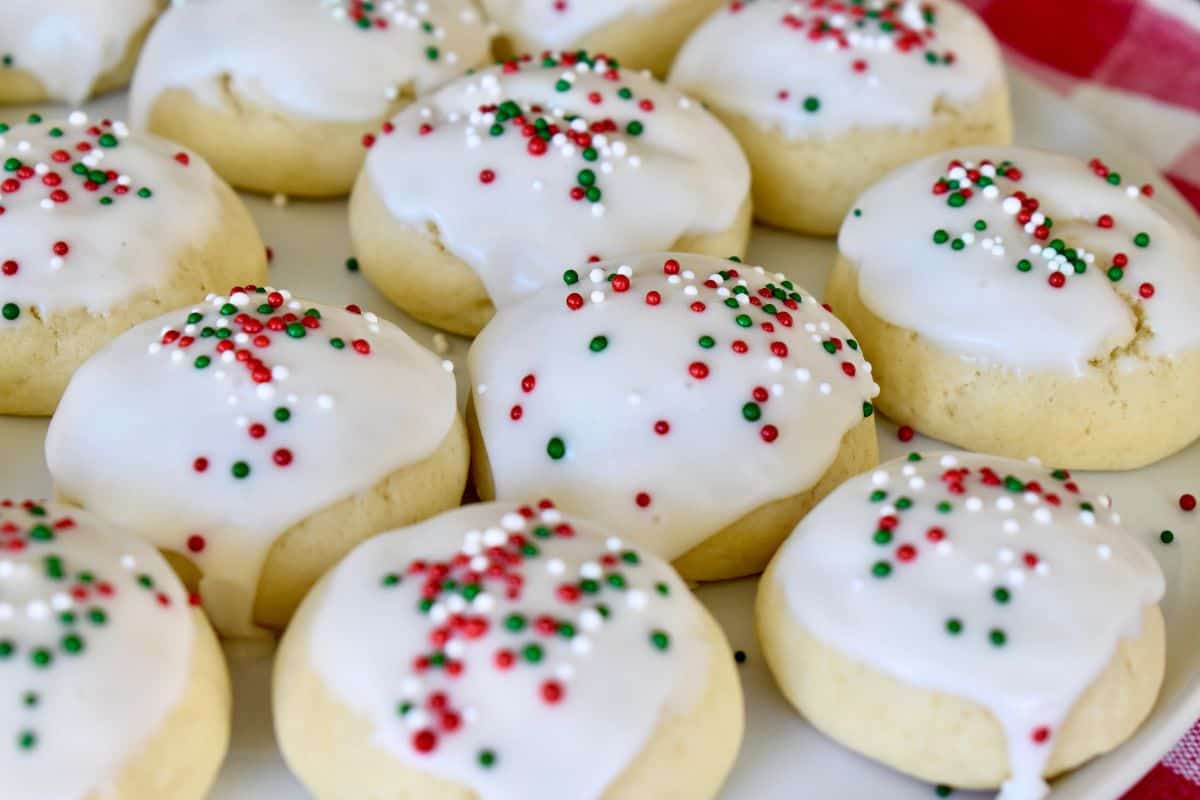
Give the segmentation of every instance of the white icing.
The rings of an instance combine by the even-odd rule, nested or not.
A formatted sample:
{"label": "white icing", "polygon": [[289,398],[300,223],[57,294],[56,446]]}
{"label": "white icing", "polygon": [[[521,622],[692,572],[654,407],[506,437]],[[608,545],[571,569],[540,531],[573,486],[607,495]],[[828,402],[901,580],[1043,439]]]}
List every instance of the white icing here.
{"label": "white icing", "polygon": [[[377,537],[360,546],[332,571],[317,593],[307,649],[313,668],[337,697],[373,723],[373,742],[405,764],[469,786],[484,800],[597,800],[642,751],[663,716],[691,712],[710,672],[713,654],[705,642],[697,604],[673,569],[642,553],[634,564],[624,560],[631,550],[596,526],[569,518],[552,507],[523,507],[528,518],[509,506],[495,503],[467,506],[412,527]],[[535,545],[539,554],[503,568],[524,580],[515,594],[506,578],[482,578],[481,592],[468,602],[459,591],[441,591],[426,615],[418,609],[431,566],[459,557],[470,560],[448,577],[466,585],[468,571],[486,572],[495,563],[495,547],[516,553],[513,535]],[[416,659],[441,651],[462,668],[453,678],[445,668],[415,669]],[[446,730],[428,698],[439,691],[447,696],[446,709],[460,717],[457,729]],[[572,634],[538,632],[534,622],[543,614],[571,626]],[[454,613],[487,628],[476,638],[447,620]],[[580,588],[584,580],[596,582],[596,590],[565,601],[559,587]],[[423,730],[436,734],[436,744],[430,752],[418,752],[413,741]],[[432,631],[443,627],[456,632],[440,650],[429,642]],[[543,685],[553,681],[563,692],[555,704],[543,699]],[[542,647],[541,661],[529,664],[521,654],[530,643]],[[525,616],[528,626],[514,633],[505,623],[513,613]],[[516,658],[509,669],[497,668],[497,654],[508,649]],[[485,769],[478,760],[482,751],[493,751],[496,763]],[[667,647],[659,650],[651,639],[656,631],[668,635]],[[413,561],[426,562],[426,572],[410,571]],[[387,575],[402,578],[395,586],[384,585]],[[403,701],[414,705],[405,715],[397,712]],[[622,575],[625,585],[618,589],[609,580]],[[595,610],[601,603],[609,609],[607,618]],[[564,524],[574,535],[557,533]],[[550,536],[534,534],[542,526]]]}
{"label": "white icing", "polygon": [[[938,103],[969,104],[1005,81],[999,50],[985,25],[966,8],[951,2],[887,2],[875,0],[838,12],[825,3],[790,0],[757,0],[745,3],[728,3],[692,34],[675,61],[669,82],[717,108],[743,115],[770,129],[777,129],[794,138],[838,135],[854,128],[889,127],[920,128],[930,123]],[[854,9],[879,10],[894,6],[892,32],[881,31],[879,20],[856,18]],[[927,23],[920,10],[927,5],[935,11],[934,24]],[[823,23],[829,29],[816,40],[811,38]],[[942,63],[946,53],[953,53],[952,63]],[[927,61],[928,52],[937,56],[937,64]],[[819,105],[805,108],[810,97]]]}
{"label": "white icing", "polygon": [[495,21],[502,30],[514,32],[547,48],[562,48],[569,47],[588,34],[628,16],[645,16],[670,4],[674,0],[482,0],[482,5],[489,18]]}
{"label": "white icing", "polygon": [[[201,589],[206,609],[222,633],[250,633],[251,612],[261,567],[275,539],[295,524],[334,503],[370,487],[394,471],[429,456],[444,438],[456,415],[454,379],[435,358],[393,324],[324,305],[296,301],[281,293],[282,312],[303,315],[311,308],[320,312],[320,326],[298,339],[269,329],[245,334],[239,315],[248,314],[253,324],[267,317],[254,309],[270,295],[235,293],[230,299],[219,297],[133,328],[83,365],[71,381],[49,429],[46,448],[48,468],[60,492],[160,546],[190,556],[204,573]],[[246,351],[263,362],[259,383],[234,351]],[[235,331],[225,340],[203,336],[205,327]],[[186,543],[192,535],[204,536],[204,551],[192,552]],[[238,461],[250,467],[249,476],[239,480],[232,472]],[[285,448],[291,462],[279,467],[275,453]],[[370,354],[358,353],[353,342],[369,342]],[[218,353],[219,341],[234,343],[230,352]],[[193,468],[197,458],[208,459],[205,472]],[[291,418],[280,422],[275,413],[286,408]],[[206,368],[194,366],[201,355],[211,360]],[[203,315],[202,321],[184,324],[189,314]],[[220,314],[226,304],[237,309],[233,315]],[[341,350],[330,345],[335,337],[345,342]],[[260,335],[271,340],[261,348]]]}
{"label": "white icing", "polygon": [[[650,252],[670,247],[685,234],[718,233],[731,227],[749,191],[748,163],[730,134],[704,109],[649,77],[609,69],[605,63],[547,66],[524,62],[519,69],[499,67],[459,80],[394,118],[395,131],[380,137],[367,158],[366,169],[372,186],[396,218],[419,229],[434,222],[447,249],[476,270],[496,305],[506,304],[552,280],[566,264],[580,263],[590,256],[608,257],[633,252]],[[502,135],[491,135],[497,113],[480,109],[510,100],[518,104],[528,126],[540,115],[560,128],[542,155],[531,155],[521,125],[505,121]],[[570,197],[582,170],[590,169],[601,195],[598,202]],[[590,142],[598,157],[587,162],[579,139],[605,120],[615,123],[614,130],[593,133]],[[640,136],[628,132],[629,123],[645,126]],[[623,87],[633,92],[628,100],[617,95]],[[531,113],[530,105],[543,107],[543,115]],[[557,91],[560,80],[571,88]]]}
{"label": "white icing", "polygon": [[[183,699],[191,669],[194,629],[186,592],[163,558],[150,545],[115,532],[88,515],[61,505],[32,506],[33,512],[4,500],[0,505],[0,765],[5,800],[73,800],[110,795],[112,782]],[[39,649],[50,653],[47,666],[34,665]],[[149,588],[138,581],[145,575],[151,581]]]}
{"label": "white icing", "polygon": [[[1137,634],[1145,610],[1160,600],[1165,585],[1159,567],[1145,547],[1126,532],[1098,496],[1073,491],[1070,476],[1055,478],[1050,470],[1019,461],[980,455],[931,453],[916,463],[900,459],[846,482],[809,514],[777,555],[773,577],[782,584],[790,614],[819,640],[876,669],[923,688],[967,698],[991,710],[1005,730],[1012,776],[999,795],[1006,800],[1041,798],[1048,790],[1040,778],[1061,726],[1080,695],[1111,661],[1120,640]],[[896,519],[889,542],[878,543],[875,538],[890,514]],[[970,475],[959,480],[943,477],[948,470],[970,469]],[[891,572],[881,579],[872,572],[877,563],[888,563]],[[1002,484],[989,486],[982,474],[989,466]],[[992,630],[1003,631],[1006,640],[999,647],[990,640]],[[1011,475],[1028,488],[1007,487],[1002,482]],[[961,622],[961,631],[953,636],[946,627],[952,619]],[[914,547],[911,560],[903,561],[901,548]],[[940,501],[953,504],[949,513],[937,510]],[[1008,592],[1007,603],[995,599],[996,590]],[[1047,729],[1043,742],[1034,741],[1037,729]],[[871,500],[874,491],[886,492],[886,498]],[[901,497],[911,500],[911,508],[902,508]]]}
{"label": "white icing", "polygon": [[87,99],[97,79],[119,65],[126,55],[133,37],[159,10],[158,0],[64,0],[47,3],[42,0],[5,0],[0,6],[0,58],[9,57],[12,63],[0,64],[0,76],[8,68],[28,71],[38,78],[50,98],[78,104]]}
{"label": "white icing", "polygon": [[[838,248],[857,268],[862,302],[885,321],[915,331],[953,353],[1017,369],[1084,373],[1092,359],[1103,359],[1134,341],[1136,330],[1135,306],[1143,317],[1143,332],[1133,351],[1148,356],[1172,356],[1200,346],[1200,326],[1195,325],[1195,308],[1200,302],[1200,243],[1158,203],[1138,191],[1139,182],[1126,175],[1122,186],[1111,185],[1083,162],[1067,157],[1017,147],[977,147],[947,151],[897,170],[863,194],[841,228]],[[1010,161],[1022,172],[1018,181],[995,177],[996,193],[974,186],[975,194],[959,208],[948,206],[949,193],[933,194],[932,187],[953,159],[974,163]],[[1082,248],[1087,270],[1082,275],[1043,248],[1060,238],[1066,248]],[[1041,202],[1029,223],[1019,223],[1020,201],[1010,197],[1018,190]],[[1105,275],[1118,252],[1128,256],[1123,279],[1114,283]],[[960,250],[932,241],[937,229],[970,242]],[[1041,214],[1054,222],[1046,239],[1035,238]],[[1140,231],[1150,234],[1150,245],[1140,248],[1133,240]],[[1112,228],[1100,228],[1098,221],[1105,213],[1113,218]],[[1057,289],[1047,283],[1060,271],[1065,285]],[[1141,297],[1141,284],[1153,284],[1152,298]],[[1021,258],[1032,264],[1029,273],[1016,269]],[[986,231],[972,227],[982,218]]]}
{"label": "white icing", "polygon": [[[224,77],[237,96],[255,104],[310,119],[329,121],[368,121],[384,116],[402,89],[422,94],[488,59],[490,36],[471,0],[379,0],[370,19],[384,21],[386,27],[359,28],[352,16],[353,0],[194,0],[168,9],[150,35],[134,77],[131,98],[131,121],[143,127],[155,99],[166,90],[186,87],[204,103],[221,104]],[[436,58],[429,58],[430,47],[436,49]]]}
{"label": "white icing", "polygon": [[[850,346],[851,333],[804,289],[794,288],[803,301],[759,298],[759,289],[786,279],[754,267],[703,256],[656,254],[594,265],[595,278],[583,267],[577,284],[546,289],[517,306],[501,311],[475,341],[469,356],[472,379],[489,390],[474,392],[474,404],[494,478],[497,498],[519,497],[542,491],[552,494],[566,507],[603,522],[665,558],[674,559],[760,505],[810,488],[836,459],[843,435],[863,419],[865,402],[878,392],[860,352]],[[623,275],[633,273],[628,290],[618,293],[605,277],[611,272]],[[748,303],[751,296],[788,316],[791,326]],[[566,456],[555,461],[546,449],[554,436],[564,443]],[[751,422],[743,413],[747,403],[756,403],[761,417]],[[583,308],[572,311],[564,300],[574,293],[584,300]],[[663,274],[667,257],[680,263],[679,275]],[[607,337],[607,347],[598,353],[590,348],[594,336]],[[844,344],[832,355],[823,346],[835,338]],[[722,280],[718,271],[735,269],[741,277]],[[693,377],[693,363],[706,367],[704,378]],[[772,354],[772,342],[787,347],[783,356]],[[645,302],[649,292],[658,292],[658,305]],[[712,348],[700,346],[701,336],[713,337]],[[739,339],[748,346],[743,355],[733,349]],[[525,391],[526,375],[534,376],[532,391]],[[667,423],[666,433],[655,431],[659,420]],[[519,420],[512,419],[513,406],[520,406]],[[744,315],[753,327],[738,325]],[[734,293],[743,283],[749,294]],[[714,276],[715,289],[703,285]],[[724,304],[737,299],[737,310]]]}
{"label": "white icing", "polygon": [[[82,112],[74,112],[68,119],[19,124],[0,134],[0,306],[13,303],[22,311],[17,320],[0,319],[0,330],[33,319],[30,308],[47,313],[81,307],[92,313],[105,313],[139,292],[163,285],[177,271],[180,252],[206,241],[215,231],[221,210],[216,176],[201,158],[185,155],[187,166],[174,158],[179,147],[153,136],[130,134],[122,123],[88,119]],[[72,171],[78,166],[105,173],[105,183],[88,188],[88,178]],[[117,143],[103,146],[99,139],[111,135]],[[55,248],[61,241],[68,249],[60,255]],[[138,196],[143,188],[152,193],[147,197]],[[113,201],[103,206],[102,197]]]}

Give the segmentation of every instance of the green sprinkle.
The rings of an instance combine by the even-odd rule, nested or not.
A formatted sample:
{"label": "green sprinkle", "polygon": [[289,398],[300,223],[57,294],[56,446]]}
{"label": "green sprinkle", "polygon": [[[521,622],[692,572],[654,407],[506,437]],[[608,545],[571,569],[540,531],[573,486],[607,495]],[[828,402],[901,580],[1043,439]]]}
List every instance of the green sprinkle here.
{"label": "green sprinkle", "polygon": [[947,633],[957,636],[962,633],[964,625],[959,618],[951,618],[946,621],[945,626]]}
{"label": "green sprinkle", "polygon": [[714,338],[708,335],[703,335],[698,340],[699,346],[705,349],[710,349],[715,346],[715,342]]}
{"label": "green sprinkle", "polygon": [[604,351],[608,345],[608,340],[606,336],[600,335],[593,337],[589,343],[589,348],[592,352],[597,353]]}
{"label": "green sprinkle", "polygon": [[348,271],[353,273],[358,272],[360,267],[358,259],[353,257],[349,257],[345,262],[345,266]]}
{"label": "green sprinkle", "polygon": [[279,422],[285,422],[289,421],[292,415],[289,409],[285,407],[279,407],[275,409],[273,416],[275,420]]}
{"label": "green sprinkle", "polygon": [[885,578],[891,573],[892,569],[891,565],[885,561],[879,561],[874,564],[872,568],[872,574],[878,578]]}
{"label": "green sprinkle", "polygon": [[933,242],[940,245],[943,244],[949,240],[949,233],[943,229],[937,229],[933,235]]}
{"label": "green sprinkle", "polygon": [[1140,232],[1133,237],[1133,243],[1137,246],[1143,248],[1147,247],[1150,243],[1150,237],[1148,233]]}
{"label": "green sprinkle", "polygon": [[742,416],[748,421],[753,422],[759,420],[761,416],[761,408],[757,403],[749,402],[742,406]]}
{"label": "green sprinkle", "polygon": [[887,545],[892,541],[893,535],[889,530],[880,528],[873,535],[874,542],[879,545]]}
{"label": "green sprinkle", "polygon": [[196,358],[194,362],[195,368],[200,369],[206,368],[210,365],[211,361],[210,357],[206,355],[201,355]]}
{"label": "green sprinkle", "polygon": [[650,641],[655,648],[661,651],[664,651],[668,649],[670,645],[670,640],[668,634],[660,630],[653,632],[650,637]]}
{"label": "green sprinkle", "polygon": [[486,769],[494,766],[497,760],[495,752],[489,749],[480,750],[477,756],[477,760],[480,766]]}
{"label": "green sprinkle", "polygon": [[876,489],[872,492],[869,498],[871,502],[875,503],[880,502],[886,499],[887,495],[886,491]]}
{"label": "green sprinkle", "polygon": [[307,332],[303,324],[296,322],[292,322],[286,328],[286,332],[289,337],[296,339],[304,338]]}
{"label": "green sprinkle", "polygon": [[993,599],[999,604],[1007,604],[1011,598],[1011,593],[1007,588],[999,587],[993,591]]}
{"label": "green sprinkle", "polygon": [[525,660],[530,663],[539,663],[542,659],[544,654],[541,646],[537,644],[528,644],[522,650],[522,655]]}
{"label": "green sprinkle", "polygon": [[992,629],[989,633],[989,640],[993,646],[1002,647],[1006,644],[1007,638],[1003,630],[999,629]]}
{"label": "green sprinkle", "polygon": [[5,320],[12,321],[17,319],[20,315],[20,308],[15,304],[10,302],[3,305],[0,309],[0,315],[2,315]]}
{"label": "green sprinkle", "polygon": [[240,479],[244,479],[250,474],[251,470],[250,465],[243,461],[237,461],[232,466],[231,470],[233,477]]}
{"label": "green sprinkle", "polygon": [[814,96],[807,96],[803,102],[803,107],[806,112],[813,113],[817,112],[820,108],[820,100]]}
{"label": "green sprinkle", "polygon": [[1174,540],[1175,537],[1173,532],[1169,530],[1164,530],[1159,534],[1160,541],[1164,544],[1171,544]]}
{"label": "green sprinkle", "polygon": [[79,654],[84,648],[84,643],[83,639],[76,635],[72,634],[65,637],[61,640],[60,646],[66,652],[72,654]]}
{"label": "green sprinkle", "polygon": [[629,122],[626,128],[627,133],[633,136],[638,136],[642,134],[644,130],[643,124],[640,121],[634,120]]}
{"label": "green sprinkle", "polygon": [[547,444],[546,450],[548,455],[555,460],[559,460],[563,458],[566,452],[566,446],[563,439],[557,436],[551,438]]}
{"label": "green sprinkle", "polygon": [[869,402],[863,402],[862,409],[862,413],[864,418],[868,418],[872,416],[874,412],[874,406]]}
{"label": "green sprinkle", "polygon": [[562,278],[565,285],[573,285],[579,281],[579,276],[577,270],[569,269],[563,273]]}

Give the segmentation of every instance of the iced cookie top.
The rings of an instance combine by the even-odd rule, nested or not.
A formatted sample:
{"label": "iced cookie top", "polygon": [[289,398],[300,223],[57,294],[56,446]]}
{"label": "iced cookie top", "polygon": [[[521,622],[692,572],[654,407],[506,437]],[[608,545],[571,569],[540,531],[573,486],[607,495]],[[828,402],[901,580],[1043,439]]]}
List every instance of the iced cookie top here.
{"label": "iced cookie top", "polygon": [[563,505],[605,523],[662,557],[674,559],[759,506],[810,488],[837,458],[843,436],[870,414],[877,388],[853,334],[810,294],[781,275],[726,260],[680,254],[655,254],[567,269],[559,283],[498,314],[477,338],[469,354],[474,404],[499,499],[551,491]]}
{"label": "iced cookie top", "polygon": [[456,413],[454,378],[441,362],[397,327],[353,306],[343,309],[292,299],[289,292],[246,287],[138,326],[109,345],[76,373],[50,426],[46,459],[59,492],[164,548],[187,554],[203,570],[202,595],[215,624],[224,633],[248,633],[259,574],[272,543],[291,526],[336,502],[368,489],[394,471],[431,455],[449,431]]}
{"label": "iced cookie top", "polygon": [[560,48],[569,47],[588,34],[612,24],[629,15],[645,15],[669,5],[672,0],[482,0],[482,5],[488,17],[497,23],[501,30],[515,33],[539,43],[546,48]]}
{"label": "iced cookie top", "polygon": [[131,119],[135,125],[144,126],[155,100],[167,89],[187,89],[202,101],[219,106],[226,90],[255,105],[314,120],[337,122],[374,120],[386,114],[399,97],[421,95],[489,59],[490,33],[471,0],[292,0],[193,0],[170,7],[156,26],[146,44],[134,78],[131,99]]}
{"label": "iced cookie top", "polygon": [[148,544],[118,533],[87,514],[64,506],[2,500],[0,504],[0,688],[0,766],[6,800],[77,800],[99,796],[150,736],[154,735],[183,698],[188,683],[195,631],[187,594],[163,558]]}
{"label": "iced cookie top", "polygon": [[575,52],[505,64],[462,79],[409,107],[384,128],[367,158],[365,175],[395,218],[422,231],[432,224],[447,249],[474,269],[498,307],[555,280],[565,264],[580,263],[589,258],[669,249],[684,235],[719,233],[732,227],[749,191],[749,169],[733,137],[705,109],[651,78]]}
{"label": "iced cookie top", "polygon": [[792,137],[834,136],[855,128],[889,127],[920,128],[930,124],[940,104],[969,105],[1005,81],[999,50],[983,22],[957,3],[886,0],[741,0],[728,4],[693,33],[675,61],[670,82],[719,109],[745,116],[766,128],[777,129]]}
{"label": "iced cookie top", "polygon": [[48,120],[32,114],[21,124],[0,125],[0,333],[42,315],[78,308],[97,314],[107,312],[142,291],[163,285],[177,270],[181,253],[213,237],[221,215],[219,180],[204,161],[157,137],[130,133],[120,121],[92,120],[77,110],[65,120]]}
{"label": "iced cookie top", "polygon": [[1137,634],[1144,612],[1161,598],[1164,586],[1159,567],[1145,546],[1126,532],[1107,498],[1084,493],[1068,473],[988,455],[931,453],[911,455],[849,480],[809,513],[777,555],[771,574],[786,595],[788,612],[821,641],[889,675],[925,688],[968,698],[990,709],[1006,731],[1012,775],[1003,797],[1039,797],[1045,790],[1040,777],[1062,722],[1084,690],[1107,667],[1121,639]]}
{"label": "iced cookie top", "polygon": [[955,354],[1016,368],[1081,372],[1093,364],[1176,355],[1200,346],[1200,326],[1195,325],[1195,309],[1200,302],[1200,242],[1152,197],[1153,187],[1096,159],[1088,161],[1017,147],[977,147],[948,151],[896,170],[862,195],[840,231],[838,247],[856,269],[862,302],[879,318],[918,333]]}
{"label": "iced cookie top", "polygon": [[308,652],[312,666],[337,698],[372,722],[374,743],[408,765],[468,786],[489,800],[597,800],[642,751],[663,717],[688,713],[698,701],[717,654],[707,640],[699,606],[670,566],[541,501],[535,505],[476,504],[365,542],[332,571],[314,594]]}

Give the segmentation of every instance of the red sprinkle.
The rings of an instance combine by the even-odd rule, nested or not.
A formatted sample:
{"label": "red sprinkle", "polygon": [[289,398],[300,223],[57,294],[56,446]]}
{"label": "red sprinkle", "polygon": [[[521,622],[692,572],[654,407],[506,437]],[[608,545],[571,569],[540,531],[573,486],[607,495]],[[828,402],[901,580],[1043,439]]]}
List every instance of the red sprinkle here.
{"label": "red sprinkle", "polygon": [[1197,507],[1197,499],[1192,493],[1186,493],[1181,495],[1178,501],[1179,507],[1186,512],[1191,512]]}
{"label": "red sprinkle", "polygon": [[915,432],[910,426],[905,425],[898,428],[897,435],[900,441],[905,442],[911,441],[913,439]]}

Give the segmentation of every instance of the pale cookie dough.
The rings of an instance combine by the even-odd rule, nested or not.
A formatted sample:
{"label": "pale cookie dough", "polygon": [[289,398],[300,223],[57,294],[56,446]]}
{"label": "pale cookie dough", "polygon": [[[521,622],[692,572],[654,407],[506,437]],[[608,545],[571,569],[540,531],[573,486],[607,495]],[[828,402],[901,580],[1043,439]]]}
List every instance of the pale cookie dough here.
{"label": "pale cookie dough", "polygon": [[718,580],[760,572],[801,516],[843,480],[877,464],[871,368],[850,331],[809,293],[780,275],[727,260],[681,254],[655,254],[605,262],[561,275],[558,288],[547,288],[520,305],[501,311],[475,342],[470,352],[475,487],[483,497],[517,498],[541,491],[553,494],[564,507],[604,523],[674,564],[688,580]]}
{"label": "pale cookie dough", "polygon": [[1152,197],[1153,188],[1102,164],[1022,148],[972,148],[941,153],[893,173],[861,197],[839,235],[840,260],[830,279],[826,298],[859,335],[876,365],[883,413],[926,434],[973,450],[1017,457],[1037,456],[1045,462],[1081,469],[1131,469],[1159,460],[1200,437],[1200,328],[1194,320],[1200,301],[1200,242]]}
{"label": "pale cookie dough", "polygon": [[204,800],[216,776],[229,742],[231,707],[229,676],[215,635],[165,560],[152,547],[79,510],[60,505],[0,500],[0,768],[6,800]]}
{"label": "pale cookie dough", "polygon": [[753,170],[755,214],[763,222],[810,234],[833,235],[858,194],[894,167],[949,147],[976,144],[1009,144],[1012,128],[1006,79],[997,45],[982,22],[958,3],[874,0],[848,5],[792,0],[759,0],[727,4],[694,33],[679,53],[669,82],[705,102],[731,129],[748,155]]}
{"label": "pale cookie dough", "polygon": [[654,800],[668,796],[700,800],[715,797],[736,756],[743,726],[741,693],[730,648],[718,626],[667,563],[638,550],[594,524],[575,519],[546,500],[526,505],[494,503],[469,506],[365,542],[329,573],[305,601],[281,643],[274,678],[275,727],[286,761],[318,800],[384,796],[423,800]]}
{"label": "pale cookie dough", "polygon": [[760,583],[756,618],[765,656],[785,696],[817,728],[844,745],[926,781],[971,789],[999,789],[1002,800],[1037,800],[1048,792],[1044,780],[1110,750],[1131,736],[1154,704],[1164,671],[1164,624],[1157,604],[1163,596],[1164,578],[1150,551],[1127,531],[1107,498],[1082,492],[1068,473],[1013,460],[973,454],[913,453],[845,483],[812,511],[781,548]]}
{"label": "pale cookie dough", "polygon": [[395,326],[353,306],[342,309],[295,299],[286,291],[245,287],[136,327],[85,364],[70,385],[48,431],[46,458],[58,495],[118,523],[168,552],[187,581],[197,581],[207,610],[220,633],[251,636],[258,626],[281,629],[319,576],[359,542],[383,529],[411,523],[459,504],[466,481],[469,454],[466,433],[456,408],[455,381],[448,367]]}
{"label": "pale cookie dough", "polygon": [[647,69],[657,76],[665,76],[677,51],[688,35],[710,14],[722,5],[725,0],[481,0],[485,12],[500,28],[496,43],[497,55],[506,58],[524,53],[537,55],[547,50],[582,49],[612,57],[627,69]]}
{"label": "pale cookie dough", "polygon": [[459,334],[476,335],[494,312],[557,280],[565,266],[628,254],[673,249],[727,257],[743,255],[750,230],[749,168],[733,137],[703,108],[655,80],[576,53],[509,63],[456,82],[398,115],[373,146],[351,200],[350,232],[364,275],[395,303],[415,318]]}
{"label": "pale cookie dough", "polygon": [[354,0],[194,0],[168,9],[149,37],[135,75],[131,95],[131,122],[195,148],[234,186],[252,191],[327,198],[348,193],[361,166],[372,132],[411,100],[490,60],[490,34],[472,0],[381,0],[367,4]]}
{"label": "pale cookie dough", "polygon": [[0,414],[51,415],[73,371],[105,343],[136,324],[241,281],[266,279],[265,249],[253,221],[241,201],[200,157],[154,136],[131,134],[121,122],[93,120],[78,110],[62,121],[31,115],[22,124],[0,126]]}
{"label": "pale cookie dough", "polygon": [[51,100],[79,104],[93,95],[121,87],[129,81],[143,40],[166,0],[59,0],[5,0],[0,5],[0,104],[31,104]]}

